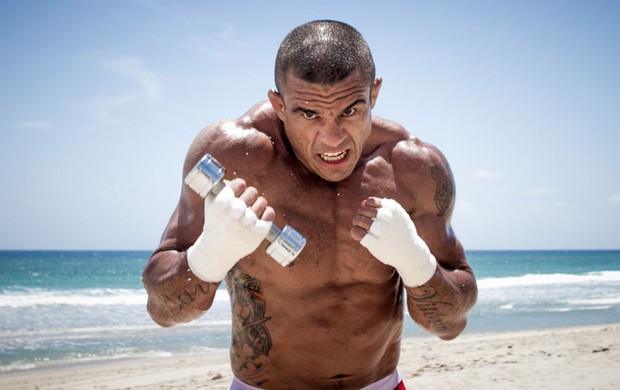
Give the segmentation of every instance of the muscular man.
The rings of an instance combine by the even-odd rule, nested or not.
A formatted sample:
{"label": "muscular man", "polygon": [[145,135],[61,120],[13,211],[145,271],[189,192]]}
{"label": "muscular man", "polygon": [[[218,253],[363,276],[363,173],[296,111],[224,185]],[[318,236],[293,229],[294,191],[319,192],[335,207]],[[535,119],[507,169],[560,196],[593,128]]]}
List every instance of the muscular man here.
{"label": "muscular man", "polygon": [[[218,285],[225,279],[232,305],[232,341],[230,356],[235,379],[232,389],[392,389],[399,386],[398,365],[405,304],[413,321],[446,341],[455,337],[466,327],[466,316],[477,297],[476,282],[462,247],[450,225],[455,189],[450,167],[438,149],[412,136],[399,124],[370,115],[383,81],[376,76],[372,56],[362,36],[353,27],[334,21],[314,21],[294,29],[282,42],[276,60],[275,73],[276,89],[268,92],[269,101],[257,104],[237,120],[214,123],[199,133],[189,149],[184,166],[184,175],[208,152],[228,168],[226,189],[206,202],[186,185],[159,245],[148,263],[142,279],[149,296],[148,310],[155,322],[166,327],[198,318],[210,308]],[[288,223],[307,238],[307,245],[292,264],[284,268],[266,254],[264,238],[272,220],[280,227]]]}

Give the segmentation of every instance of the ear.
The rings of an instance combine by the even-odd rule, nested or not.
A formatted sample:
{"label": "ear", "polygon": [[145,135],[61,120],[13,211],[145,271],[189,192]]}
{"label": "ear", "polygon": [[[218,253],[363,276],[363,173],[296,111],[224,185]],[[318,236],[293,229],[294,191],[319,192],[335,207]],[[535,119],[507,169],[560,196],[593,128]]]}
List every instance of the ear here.
{"label": "ear", "polygon": [[274,110],[280,119],[280,120],[284,121],[284,103],[282,97],[278,92],[271,88],[268,92],[268,98]]}
{"label": "ear", "polygon": [[372,88],[370,100],[371,100],[371,108],[374,108],[382,83],[382,78],[380,77],[376,77]]}

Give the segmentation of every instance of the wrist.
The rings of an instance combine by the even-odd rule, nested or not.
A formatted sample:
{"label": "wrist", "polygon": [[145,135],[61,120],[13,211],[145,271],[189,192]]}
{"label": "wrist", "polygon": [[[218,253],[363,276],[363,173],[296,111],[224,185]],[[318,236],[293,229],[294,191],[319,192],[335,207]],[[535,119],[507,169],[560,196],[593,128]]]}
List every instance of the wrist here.
{"label": "wrist", "polygon": [[403,281],[405,287],[412,288],[418,287],[429,281],[434,275],[436,271],[437,265],[436,259],[424,241],[417,235],[413,242],[412,254],[413,260],[408,262],[397,268],[397,270]]}
{"label": "wrist", "polygon": [[380,261],[395,268],[401,277],[406,287],[417,287],[427,282],[434,274],[437,267],[437,262],[424,240],[417,234],[417,230],[410,216],[399,203],[391,199],[382,199],[381,205],[367,233],[359,243],[369,250],[372,255]]}
{"label": "wrist", "polygon": [[189,269],[200,279],[207,282],[219,282],[223,280],[236,261],[231,262],[231,260],[214,253],[213,248],[209,248],[209,245],[205,242],[204,231],[193,245],[187,250],[187,258]]}
{"label": "wrist", "polygon": [[205,200],[204,209],[204,220],[203,231],[194,244],[188,249],[187,254],[188,265],[194,274],[201,279],[210,282],[218,282],[224,279],[229,270],[241,259],[255,251],[265,238],[273,222],[260,220],[250,208],[240,199],[236,197],[230,187],[225,186],[213,200]]}

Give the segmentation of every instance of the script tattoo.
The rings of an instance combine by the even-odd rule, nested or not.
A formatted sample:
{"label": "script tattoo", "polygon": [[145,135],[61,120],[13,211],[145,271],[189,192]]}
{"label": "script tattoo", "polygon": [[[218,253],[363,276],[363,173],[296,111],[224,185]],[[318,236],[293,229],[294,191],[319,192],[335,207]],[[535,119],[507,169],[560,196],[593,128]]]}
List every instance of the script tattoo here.
{"label": "script tattoo", "polygon": [[453,180],[449,170],[444,168],[440,165],[436,165],[431,168],[431,174],[437,185],[434,200],[438,210],[437,216],[441,217],[445,216],[448,211],[454,196],[454,189]]}
{"label": "script tattoo", "polygon": [[411,303],[422,313],[423,317],[429,321],[431,327],[437,331],[441,332],[445,332],[449,330],[443,319],[447,313],[445,309],[449,310],[453,308],[453,304],[448,302],[438,301],[438,293],[436,289],[432,287],[420,287],[420,288],[408,290],[407,293]]}
{"label": "script tattoo", "polygon": [[272,317],[265,317],[266,305],[263,295],[260,281],[256,278],[248,275],[231,272],[229,276],[228,285],[229,292],[232,298],[231,302],[233,315],[233,328],[231,354],[232,367],[235,375],[256,386],[261,386],[267,381],[262,379],[268,372],[265,360],[272,347],[272,340],[266,324]]}
{"label": "script tattoo", "polygon": [[177,310],[177,312],[181,312],[183,308],[192,304],[197,298],[199,294],[208,295],[211,290],[211,284],[210,283],[206,284],[195,284],[193,290],[185,289],[184,291],[177,295],[176,299],[170,297],[166,295],[162,295],[162,298],[166,300],[171,312],[175,307]]}

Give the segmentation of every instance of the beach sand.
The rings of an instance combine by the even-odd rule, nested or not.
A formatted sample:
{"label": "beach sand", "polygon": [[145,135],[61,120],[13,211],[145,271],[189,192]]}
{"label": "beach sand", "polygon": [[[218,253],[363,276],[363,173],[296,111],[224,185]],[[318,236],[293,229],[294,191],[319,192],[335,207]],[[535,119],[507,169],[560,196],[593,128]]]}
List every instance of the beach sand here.
{"label": "beach sand", "polygon": [[[403,340],[399,370],[408,389],[546,389],[620,389],[620,324],[504,333],[466,334],[448,342],[432,337],[411,338]],[[226,351],[200,355],[188,355],[159,358],[123,360],[41,368],[0,374],[0,388],[4,390],[23,389],[227,389],[232,377]]]}

